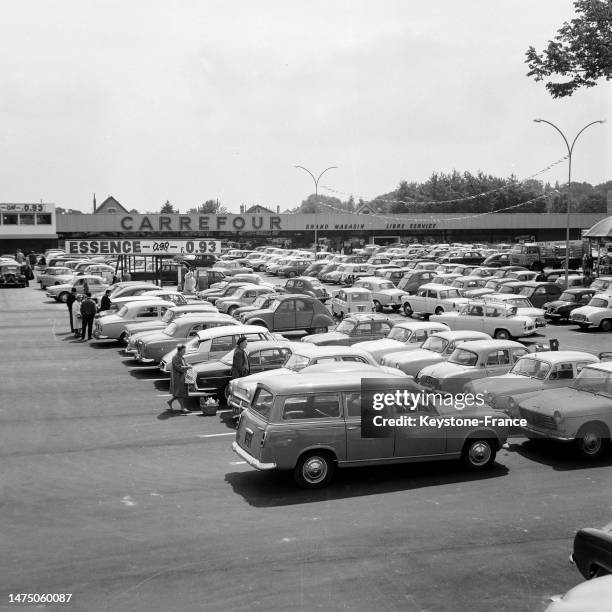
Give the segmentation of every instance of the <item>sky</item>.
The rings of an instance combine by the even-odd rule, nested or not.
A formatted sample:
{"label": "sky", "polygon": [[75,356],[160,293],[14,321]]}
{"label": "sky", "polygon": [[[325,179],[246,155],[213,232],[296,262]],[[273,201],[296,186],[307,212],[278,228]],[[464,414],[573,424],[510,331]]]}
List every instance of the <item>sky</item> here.
{"label": "sky", "polygon": [[[538,116],[557,124],[570,138],[589,121],[607,118],[611,122],[591,127],[580,138],[574,150],[572,180],[599,183],[612,179],[612,84],[606,82],[554,101],[542,85],[526,77],[525,51],[531,44],[541,50],[573,12],[571,0],[308,0],[163,0],[55,0],[3,0],[0,46],[0,202],[51,202],[91,213],[93,193],[99,203],[111,194],[128,209],[156,212],[167,199],[181,212],[212,198],[237,213],[241,204],[293,208],[314,191],[313,179],[294,165],[306,166],[315,175],[332,165],[319,184],[319,194],[369,199],[395,189],[400,181],[424,181],[434,172],[466,171],[527,178],[567,154],[562,138],[552,127],[531,121]],[[567,162],[538,177],[553,182],[567,180]]]}

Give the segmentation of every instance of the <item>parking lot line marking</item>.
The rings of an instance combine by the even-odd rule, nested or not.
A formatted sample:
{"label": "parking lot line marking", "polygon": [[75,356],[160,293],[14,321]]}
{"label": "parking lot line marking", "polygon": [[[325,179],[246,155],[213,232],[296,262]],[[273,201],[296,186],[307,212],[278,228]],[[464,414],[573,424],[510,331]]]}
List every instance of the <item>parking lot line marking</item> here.
{"label": "parking lot line marking", "polygon": [[235,432],[229,432],[225,433],[209,434],[203,435],[199,435],[196,437],[203,438],[219,437],[224,436],[236,436]]}
{"label": "parking lot line marking", "polygon": [[232,461],[231,460],[230,465],[239,465],[246,464],[246,461]]}

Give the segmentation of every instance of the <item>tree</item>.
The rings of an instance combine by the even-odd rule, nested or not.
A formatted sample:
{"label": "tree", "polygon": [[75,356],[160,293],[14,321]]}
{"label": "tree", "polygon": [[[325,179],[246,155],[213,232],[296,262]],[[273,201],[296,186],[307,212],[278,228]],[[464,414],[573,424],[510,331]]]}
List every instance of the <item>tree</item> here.
{"label": "tree", "polygon": [[553,40],[549,41],[547,48],[540,53],[531,45],[526,53],[529,70],[527,76],[532,77],[538,82],[554,75],[568,79],[561,82],[548,81],[545,86],[554,99],[569,96],[581,87],[594,87],[599,79],[611,80],[612,76],[612,0],[577,0],[573,3],[578,16],[569,23],[565,22]]}
{"label": "tree", "polygon": [[310,214],[318,212],[325,213],[329,213],[338,212],[333,209],[338,209],[342,208],[342,203],[340,199],[336,197],[321,195],[319,193],[318,200],[316,194],[311,194],[301,204],[298,211],[299,213]]}
{"label": "tree", "polygon": [[130,214],[140,214],[138,210],[136,209],[132,209],[128,212],[130,212]]}
{"label": "tree", "polygon": [[160,214],[173,214],[175,211],[172,205],[169,201],[170,200],[166,200],[165,204],[161,207]]}
{"label": "tree", "polygon": [[192,214],[229,214],[227,208],[219,204],[218,200],[207,200],[202,204],[195,208],[191,208],[188,212]]}

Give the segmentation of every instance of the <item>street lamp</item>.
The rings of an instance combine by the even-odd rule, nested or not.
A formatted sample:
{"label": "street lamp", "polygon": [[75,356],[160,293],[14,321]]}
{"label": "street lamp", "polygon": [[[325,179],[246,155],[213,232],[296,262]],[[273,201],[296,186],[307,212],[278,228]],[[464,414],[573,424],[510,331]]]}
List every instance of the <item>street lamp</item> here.
{"label": "street lamp", "polygon": [[544,119],[538,118],[533,121],[537,123],[545,123],[551,126],[560,134],[564,141],[568,151],[568,178],[567,199],[566,222],[566,243],[565,266],[565,287],[568,288],[569,253],[570,245],[570,202],[571,180],[572,159],[573,149],[578,137],[589,127],[598,123],[605,123],[605,120],[596,120],[586,125],[578,132],[570,145],[564,133],[553,123]]}
{"label": "street lamp", "polygon": [[[315,186],[316,205],[318,208],[318,185],[319,181],[323,174],[329,170],[338,168],[336,166],[332,166],[325,169],[315,178],[314,174],[311,171],[304,167],[299,165],[296,165],[293,167],[301,169],[307,172],[312,178],[314,182]],[[316,214],[317,210],[315,208],[315,255],[318,250],[318,236],[317,221]]]}

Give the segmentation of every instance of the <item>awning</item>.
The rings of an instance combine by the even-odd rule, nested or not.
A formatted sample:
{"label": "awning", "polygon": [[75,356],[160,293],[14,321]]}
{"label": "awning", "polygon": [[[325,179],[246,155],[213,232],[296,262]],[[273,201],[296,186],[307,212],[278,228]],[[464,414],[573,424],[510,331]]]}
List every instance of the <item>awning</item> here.
{"label": "awning", "polygon": [[582,237],[589,238],[612,238],[612,215],[594,224]]}

